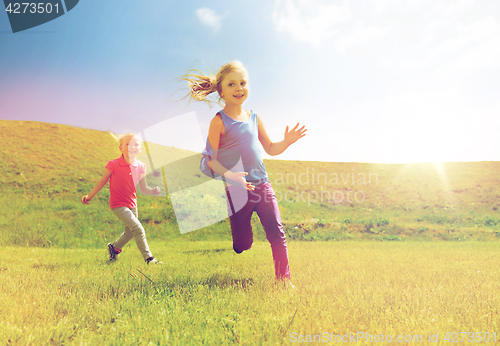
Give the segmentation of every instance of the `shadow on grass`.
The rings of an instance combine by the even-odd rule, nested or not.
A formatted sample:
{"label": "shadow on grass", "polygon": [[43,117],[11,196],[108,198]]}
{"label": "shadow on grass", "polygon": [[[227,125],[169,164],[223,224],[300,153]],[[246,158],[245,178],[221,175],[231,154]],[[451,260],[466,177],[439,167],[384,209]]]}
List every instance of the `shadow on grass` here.
{"label": "shadow on grass", "polygon": [[206,254],[223,252],[232,251],[230,252],[234,251],[232,249],[224,248],[222,249],[207,249],[193,250],[185,251],[182,253],[188,254],[192,254],[190,253],[197,254]]}
{"label": "shadow on grass", "polygon": [[233,277],[228,274],[214,274],[204,278],[180,277],[154,283],[157,293],[168,295],[180,291],[190,291],[195,290],[201,286],[207,287],[211,289],[223,289],[228,288],[243,289],[247,289],[254,285],[254,279],[250,277]]}
{"label": "shadow on grass", "polygon": [[220,275],[216,274],[209,277],[204,280],[200,280],[199,284],[209,286],[207,287],[214,288],[239,287],[245,289],[253,285],[254,283],[254,279],[250,277],[242,278],[234,278],[227,275]]}
{"label": "shadow on grass", "polygon": [[43,269],[48,271],[52,271],[60,268],[62,266],[60,265],[48,264],[44,264],[36,263],[32,265],[33,270],[34,269]]}

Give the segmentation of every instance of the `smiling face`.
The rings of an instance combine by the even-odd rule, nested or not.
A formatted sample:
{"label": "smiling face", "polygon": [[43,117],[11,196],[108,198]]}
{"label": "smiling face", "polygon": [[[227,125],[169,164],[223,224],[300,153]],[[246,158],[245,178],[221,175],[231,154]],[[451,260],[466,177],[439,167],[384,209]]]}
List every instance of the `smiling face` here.
{"label": "smiling face", "polygon": [[241,105],[247,99],[249,90],[248,83],[248,76],[245,70],[239,69],[235,69],[227,74],[225,76],[220,84],[220,96],[224,101],[226,105]]}
{"label": "smiling face", "polygon": [[129,138],[126,138],[120,146],[120,150],[124,156],[124,158],[128,160],[129,162],[133,162],[137,156],[141,151],[142,148],[140,140],[137,137],[133,136]]}

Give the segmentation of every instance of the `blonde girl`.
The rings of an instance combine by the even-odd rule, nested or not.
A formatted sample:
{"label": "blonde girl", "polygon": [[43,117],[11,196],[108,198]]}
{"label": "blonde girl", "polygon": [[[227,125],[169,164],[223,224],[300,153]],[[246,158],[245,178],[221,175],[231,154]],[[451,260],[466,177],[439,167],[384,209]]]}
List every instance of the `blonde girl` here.
{"label": "blonde girl", "polygon": [[[249,95],[249,77],[244,65],[236,60],[222,66],[215,76],[204,74],[197,70],[192,70],[180,79],[186,81],[190,90],[188,97],[192,100],[205,102],[211,104],[211,100],[206,97],[213,93],[217,93],[219,97],[219,104],[223,105],[223,109],[216,113],[210,124],[207,142],[200,168],[207,175],[225,177],[226,189],[234,252],[240,253],[251,248],[253,241],[251,219],[253,212],[257,212],[271,246],[275,268],[275,275],[278,280],[290,279],[290,274],[286,238],[283,229],[276,197],[267,175],[260,149],[263,148],[267,154],[274,156],[280,154],[299,139],[305,136],[306,128],[297,124],[290,131],[287,125],[282,142],[271,142],[261,118],[256,112],[243,109],[243,104]],[[231,170],[238,161],[242,162],[243,171],[235,171]]]}
{"label": "blonde girl", "polygon": [[110,207],[113,212],[123,223],[125,227],[124,233],[113,243],[108,243],[109,260],[116,260],[124,247],[133,237],[147,265],[148,264],[162,264],[152,254],[147,243],[145,231],[138,218],[136,190],[137,181],[143,193],[150,195],[157,195],[161,192],[159,187],[151,188],[148,186],[144,177],[146,172],[146,165],[140,161],[136,159],[142,148],[140,139],[135,135],[130,133],[118,137],[119,148],[122,154],[120,158],[108,162],[105,168],[105,172],[95,185],[90,193],[82,197],[82,203],[88,204],[92,199],[106,184],[109,180],[110,197],[109,202]]}

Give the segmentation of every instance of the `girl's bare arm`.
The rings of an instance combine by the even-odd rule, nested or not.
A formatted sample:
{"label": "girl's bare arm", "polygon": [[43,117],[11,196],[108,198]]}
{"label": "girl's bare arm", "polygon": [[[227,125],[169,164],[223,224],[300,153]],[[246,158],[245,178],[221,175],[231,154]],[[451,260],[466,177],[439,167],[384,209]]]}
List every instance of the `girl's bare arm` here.
{"label": "girl's bare arm", "polygon": [[160,192],[160,188],[161,187],[157,186],[154,188],[149,187],[145,178],[146,177],[141,177],[139,184],[142,192],[147,195],[158,195]]}
{"label": "girl's bare arm", "polygon": [[105,167],[105,171],[101,178],[98,180],[91,192],[87,195],[83,196],[81,200],[83,204],[88,204],[92,199],[105,185],[108,181],[111,175],[111,172],[106,168]]}
{"label": "girl's bare arm", "polygon": [[259,139],[266,153],[272,156],[278,155],[285,151],[290,145],[294,143],[299,139],[305,136],[307,130],[303,125],[300,129],[298,122],[290,131],[288,125],[286,128],[283,141],[277,142],[271,142],[266,130],[263,122],[258,115],[258,129]]}

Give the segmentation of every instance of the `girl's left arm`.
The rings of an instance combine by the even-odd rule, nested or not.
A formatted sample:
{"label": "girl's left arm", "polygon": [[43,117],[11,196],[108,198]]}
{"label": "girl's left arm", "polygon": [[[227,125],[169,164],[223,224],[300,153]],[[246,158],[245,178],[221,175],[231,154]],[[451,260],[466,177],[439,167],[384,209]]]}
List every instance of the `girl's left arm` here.
{"label": "girl's left arm", "polygon": [[258,136],[261,143],[266,153],[272,156],[278,155],[285,151],[290,145],[294,143],[299,139],[305,136],[307,129],[303,125],[300,129],[298,122],[290,131],[288,125],[286,128],[283,141],[277,142],[271,142],[266,130],[263,122],[259,116],[257,116],[258,122]]}
{"label": "girl's left arm", "polygon": [[141,176],[141,178],[139,182],[140,187],[142,192],[147,195],[156,195],[160,194],[160,188],[161,187],[157,186],[154,188],[149,187],[146,180],[144,176]]}

